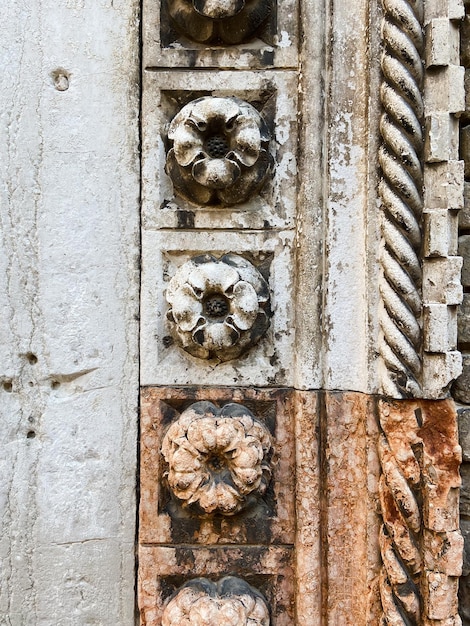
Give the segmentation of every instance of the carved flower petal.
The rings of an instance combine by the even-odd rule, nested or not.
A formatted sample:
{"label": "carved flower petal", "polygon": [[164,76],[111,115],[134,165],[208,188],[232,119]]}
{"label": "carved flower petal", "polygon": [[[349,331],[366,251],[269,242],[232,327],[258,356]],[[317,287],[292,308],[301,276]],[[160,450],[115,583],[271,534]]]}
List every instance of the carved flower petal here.
{"label": "carved flower petal", "polygon": [[180,28],[189,35],[192,40],[203,43],[209,41],[213,35],[215,24],[212,20],[196,13],[191,5],[183,0],[170,0],[167,4],[170,14],[173,19]]}
{"label": "carved flower petal", "polygon": [[213,481],[201,487],[198,493],[197,501],[198,501],[200,507],[207,513],[211,513],[215,511],[218,507],[218,495],[216,487]]}
{"label": "carved flower petal", "polygon": [[[176,473],[169,472],[168,481],[170,486],[178,498],[185,501],[194,501],[194,496],[203,481],[207,479],[207,475],[204,471],[193,475],[194,477],[191,482],[186,481],[183,473],[175,472]],[[187,484],[187,486],[183,486],[183,484]]]}
{"label": "carved flower petal", "polygon": [[212,190],[197,183],[192,176],[190,170],[186,170],[179,165],[175,157],[174,149],[172,147],[167,156],[165,170],[171,179],[175,190],[182,196],[191,202],[206,205],[213,201],[213,192]]}
{"label": "carved flower petal", "polygon": [[190,488],[196,489],[199,485],[202,479],[200,475],[194,472],[175,471],[172,475],[171,484],[172,488],[179,491],[184,491]]}
{"label": "carved flower petal", "polygon": [[262,626],[268,626],[269,622],[269,612],[265,603],[261,598],[256,598],[255,609],[251,614],[249,618],[256,619],[258,623]]}
{"label": "carved flower petal", "polygon": [[195,625],[210,624],[218,624],[218,607],[216,602],[208,596],[206,596],[199,599],[190,609],[190,616],[191,624]]}
{"label": "carved flower petal", "polygon": [[229,206],[243,202],[256,193],[263,185],[267,177],[272,160],[265,150],[261,150],[259,157],[254,166],[244,172],[231,187],[227,187],[223,189],[218,189],[217,194],[220,199],[225,205]]}
{"label": "carved flower petal", "polygon": [[271,438],[269,432],[262,425],[255,421],[253,421],[252,427],[247,431],[247,435],[248,435],[259,441],[265,451],[269,450],[271,446]]}
{"label": "carved flower petal", "polygon": [[195,294],[201,293],[201,297],[205,294],[216,292],[220,293],[224,293],[237,283],[239,279],[239,275],[236,269],[217,262],[208,262],[194,268],[188,276],[188,282],[192,287]]}
{"label": "carved flower petal", "polygon": [[201,133],[196,131],[192,126],[186,123],[182,123],[174,128],[172,135],[174,143],[173,147],[176,160],[180,166],[185,167],[191,164],[196,158],[200,156],[203,151],[203,137]]}
{"label": "carved flower petal", "polygon": [[241,279],[242,280],[252,285],[257,293],[259,302],[265,303],[269,298],[269,287],[261,274],[251,263],[242,257],[232,253],[227,253],[220,260],[236,269]]}
{"label": "carved flower petal", "polygon": [[248,446],[244,440],[234,453],[232,459],[233,466],[244,468],[256,467],[263,458],[263,451],[261,445],[257,442],[251,442]]}
{"label": "carved flower petal", "polygon": [[234,482],[239,489],[240,493],[244,495],[250,493],[258,487],[261,480],[262,473],[259,469],[253,468],[234,468],[232,471],[232,477]]}
{"label": "carved flower petal", "polygon": [[201,467],[201,463],[199,458],[191,453],[189,450],[183,448],[179,448],[172,454],[170,460],[173,471],[184,472],[188,472],[197,470]]}
{"label": "carved flower petal", "polygon": [[247,330],[253,326],[258,314],[259,306],[258,297],[254,288],[248,282],[240,281],[234,285],[233,289],[231,317],[236,327],[241,330]]}
{"label": "carved flower petal", "polygon": [[[245,115],[241,115],[236,118],[231,144],[232,150],[236,157],[244,166],[249,167],[253,166],[256,162],[260,153],[261,143],[260,131],[256,122],[253,118]],[[228,156],[230,159],[230,152]]]}
{"label": "carved flower petal", "polygon": [[218,449],[225,452],[232,450],[237,447],[245,435],[243,426],[238,421],[231,418],[219,418],[217,424],[217,445]]}
{"label": "carved flower petal", "polygon": [[195,162],[192,168],[192,174],[194,179],[201,185],[210,189],[225,189],[233,185],[239,177],[241,172],[238,164],[233,161],[226,158],[210,159],[212,158],[204,158]]}
{"label": "carved flower petal", "polygon": [[181,330],[185,332],[192,331],[196,326],[199,320],[202,316],[203,308],[201,303],[196,296],[193,289],[189,284],[185,284],[176,291],[173,296],[172,309],[172,314],[175,321]]}
{"label": "carved flower petal", "polygon": [[188,428],[187,437],[191,444],[201,452],[206,454],[216,449],[217,447],[216,423],[214,418],[210,417],[194,420]]}
{"label": "carved flower petal", "polygon": [[241,500],[240,495],[234,488],[229,485],[225,483],[220,483],[216,485],[217,499],[217,507],[219,511],[226,514],[230,514],[236,512],[240,505]]}
{"label": "carved flower petal", "polygon": [[213,323],[209,323],[204,326],[199,327],[193,334],[195,341],[208,350],[218,352],[230,347],[236,343],[239,338],[239,334],[236,329],[223,322],[217,322]]}
{"label": "carved flower petal", "polygon": [[[179,597],[171,601],[165,609],[162,618],[162,626],[171,626],[174,624],[184,624],[187,620],[186,613],[184,609],[180,606]],[[189,625],[191,623],[188,621]]]}
{"label": "carved flower petal", "polygon": [[209,96],[198,99],[182,108],[181,112],[190,107],[191,114],[191,118],[201,122],[205,121],[207,125],[216,122],[222,122],[226,123],[240,114],[240,109],[239,102],[235,99],[231,98],[213,97]]}
{"label": "carved flower petal", "polygon": [[244,0],[193,0],[193,6],[198,13],[212,19],[225,19],[237,15],[243,8],[245,4]]}
{"label": "carved flower petal", "polygon": [[218,622],[217,621],[218,626],[238,626],[246,623],[246,613],[243,606],[239,600],[235,598],[229,599],[231,600],[226,599],[222,602],[219,609]]}

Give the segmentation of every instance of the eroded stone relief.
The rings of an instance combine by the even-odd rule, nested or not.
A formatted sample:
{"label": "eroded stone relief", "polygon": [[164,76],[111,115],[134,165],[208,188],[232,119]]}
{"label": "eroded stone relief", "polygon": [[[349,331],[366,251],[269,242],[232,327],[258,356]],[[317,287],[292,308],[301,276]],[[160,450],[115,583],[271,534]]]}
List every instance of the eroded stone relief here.
{"label": "eroded stone relief", "polygon": [[264,494],[271,478],[270,458],[272,454],[272,442],[270,433],[262,423],[257,420],[247,408],[237,404],[227,404],[220,410],[209,402],[198,402],[184,411],[168,430],[162,442],[162,453],[168,465],[167,480],[174,495],[186,506],[193,505],[204,514],[234,515],[247,505],[249,496]]}
{"label": "eroded stone relief", "polygon": [[272,163],[272,159],[267,150],[270,135],[266,124],[259,113],[252,105],[237,98],[208,97],[195,100],[184,106],[171,122],[167,137],[174,143],[167,156],[166,169],[172,180],[175,188],[183,197],[197,204],[220,204],[228,206],[244,202],[260,189],[268,176]]}
{"label": "eroded stone relief", "polygon": [[170,601],[165,608],[162,617],[162,626],[205,626],[209,624],[232,626],[269,626],[270,622],[268,607],[262,594],[240,578],[228,576],[215,583],[205,578],[194,579],[185,584]]}
{"label": "eroded stone relief", "polygon": [[269,289],[265,280],[258,270],[248,261],[242,257],[229,253],[219,259],[209,254],[195,257],[181,266],[171,280],[166,291],[166,298],[169,305],[168,318],[174,336],[183,349],[192,355],[202,359],[211,359],[216,358],[221,361],[231,360],[239,356],[262,337],[269,325]]}
{"label": "eroded stone relief", "polygon": [[380,544],[383,568],[380,580],[380,593],[383,612],[382,624],[435,624],[434,620],[441,620],[445,623],[459,623],[457,601],[458,578],[461,574],[463,540],[459,530],[458,510],[459,468],[462,453],[458,444],[456,413],[451,401],[445,400],[438,402],[421,401],[395,402],[385,400],[379,403],[379,420],[381,429],[379,454],[382,470],[379,489],[383,522],[380,534]]}
{"label": "eroded stone relief", "polygon": [[[145,130],[144,196],[147,256],[153,260],[153,287],[143,290],[145,316],[152,309],[154,325],[142,325],[155,350],[147,349],[143,378],[147,387],[142,396],[142,466],[140,607],[145,625],[180,623],[264,623],[293,623],[293,603],[309,607],[308,618],[298,611],[299,625],[321,622],[405,626],[457,623],[456,582],[460,572],[461,538],[456,523],[459,454],[453,410],[444,402],[428,404],[417,397],[442,398],[452,375],[452,310],[458,299],[452,246],[451,193],[451,132],[441,133],[453,105],[443,112],[434,91],[449,95],[435,79],[444,65],[438,47],[445,24],[431,20],[423,1],[383,0],[381,87],[371,110],[380,118],[380,236],[376,236],[380,254],[380,312],[374,311],[381,365],[367,379],[365,396],[293,391],[285,413],[274,411],[276,425],[257,409],[268,402],[276,377],[266,375],[263,358],[274,369],[282,356],[277,344],[296,320],[278,280],[295,275],[297,259],[291,247],[302,247],[302,227],[294,182],[297,175],[292,108],[286,106],[300,73],[255,68],[240,49],[223,46],[246,40],[242,16],[258,10],[254,30],[268,17],[267,5],[233,0],[180,0],[164,7],[179,32],[208,45],[204,51],[184,38],[167,37],[165,59],[180,45],[186,54],[175,53],[175,66],[188,65],[176,78],[167,70],[146,75],[150,91],[144,109],[160,135]],[[270,605],[255,615],[226,599],[224,584],[207,580],[229,572],[248,577],[265,576]],[[295,417],[295,452],[278,473],[272,460],[273,440],[280,449],[280,425],[289,410]],[[352,134],[344,140],[343,161],[330,154],[325,176],[344,178],[352,146],[362,148]],[[332,274],[318,291],[334,286],[331,246],[336,247],[334,227],[322,257],[310,260]],[[346,121],[347,98],[325,108],[329,124]],[[333,368],[329,350],[336,343],[330,336],[320,342],[319,354],[325,353],[325,368]],[[318,334],[328,333],[329,309],[318,312]],[[281,241],[261,258],[261,244],[269,240],[268,229]],[[297,468],[296,512],[286,494]],[[280,254],[288,250],[287,271],[278,271]],[[283,366],[282,374],[293,388],[298,380]],[[311,566],[302,563],[303,545],[313,556]],[[294,590],[281,577],[295,569]],[[449,15],[437,19],[449,24],[457,15],[449,4]],[[294,435],[293,421],[285,420],[286,439]],[[342,245],[338,246],[337,278],[342,272]],[[339,302],[326,296],[330,306],[346,316]],[[312,431],[307,445],[302,427],[308,421]],[[306,586],[312,593],[308,601],[298,600]],[[280,578],[272,574],[282,560],[284,564]],[[312,208],[319,221],[325,206]],[[250,388],[252,404],[241,406]],[[224,27],[239,24],[228,38]],[[376,392],[398,400],[378,400]],[[346,577],[354,591],[343,591]],[[351,71],[351,92],[358,86]],[[275,606],[284,589],[283,606]],[[283,351],[292,356],[294,343]]]}
{"label": "eroded stone relief", "polygon": [[196,42],[222,44],[238,44],[253,36],[269,15],[272,9],[270,0],[167,0],[167,7],[174,26],[183,34]]}
{"label": "eroded stone relief", "polygon": [[423,155],[424,143],[423,126],[424,108],[422,95],[424,38],[421,24],[423,17],[423,2],[408,2],[399,0],[384,3],[385,14],[382,33],[384,49],[382,60],[383,79],[380,95],[384,111],[380,121],[382,144],[378,155],[383,177],[378,188],[382,203],[382,235],[384,244],[381,253],[383,279],[379,285],[383,305],[380,317],[381,331],[380,352],[384,365],[381,382],[384,393],[393,397],[405,397],[419,395],[421,387],[421,351],[422,337],[421,326],[422,304],[421,294],[422,274],[419,256],[421,245],[420,219],[423,207]]}

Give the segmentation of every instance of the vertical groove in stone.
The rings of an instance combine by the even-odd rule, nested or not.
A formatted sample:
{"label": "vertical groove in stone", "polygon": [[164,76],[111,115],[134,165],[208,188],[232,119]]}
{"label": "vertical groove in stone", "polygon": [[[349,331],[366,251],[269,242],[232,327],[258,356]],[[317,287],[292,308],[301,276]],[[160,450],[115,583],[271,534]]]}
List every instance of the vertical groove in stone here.
{"label": "vertical groove in stone", "polygon": [[382,172],[379,188],[381,203],[382,235],[381,265],[383,274],[380,286],[381,300],[380,324],[381,328],[380,354],[383,363],[381,381],[382,392],[393,397],[408,397],[420,394],[422,365],[420,355],[422,339],[421,324],[421,287],[422,277],[419,256],[421,244],[420,220],[423,208],[422,172],[423,132],[423,101],[422,96],[423,64],[421,59],[424,41],[421,23],[423,8],[422,0],[408,2],[404,0],[383,0],[385,14],[382,27],[382,41],[384,49],[381,63],[383,76],[380,94],[383,111],[380,122],[380,129],[382,141],[379,151],[379,160]]}

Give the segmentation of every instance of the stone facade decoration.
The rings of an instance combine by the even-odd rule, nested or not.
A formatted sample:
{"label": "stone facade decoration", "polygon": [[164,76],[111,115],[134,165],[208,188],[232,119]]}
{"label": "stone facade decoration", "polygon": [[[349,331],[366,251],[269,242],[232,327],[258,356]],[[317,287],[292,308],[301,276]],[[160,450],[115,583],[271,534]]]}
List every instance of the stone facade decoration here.
{"label": "stone facade decoration", "polygon": [[267,18],[272,9],[270,0],[231,0],[227,2],[223,0],[167,0],[166,8],[177,30],[196,42],[205,43],[214,42],[218,44],[238,44],[253,36]]}
{"label": "stone facade decoration", "polygon": [[220,410],[209,402],[200,402],[192,405],[182,413],[178,420],[172,423],[163,440],[162,453],[168,465],[167,479],[172,492],[186,507],[191,505],[204,514],[232,515],[246,507],[253,496],[264,494],[271,478],[270,457],[272,453],[271,435],[264,425],[256,419],[246,407],[234,403],[226,405]]}
{"label": "stone facade decoration", "polygon": [[269,324],[269,288],[263,277],[251,263],[242,257],[229,253],[218,259],[210,254],[195,257],[180,267],[169,283],[166,293],[166,298],[170,308],[167,315],[173,335],[185,351],[198,358],[225,361],[233,359],[239,356],[262,337]]}
{"label": "stone facade decoration", "polygon": [[458,504],[460,481],[459,470],[461,450],[458,444],[456,412],[451,401],[445,400],[439,402],[419,401],[404,402],[384,400],[379,403],[378,409],[381,432],[379,443],[379,455],[382,471],[379,487],[383,524],[380,534],[380,544],[383,566],[380,582],[383,623],[388,624],[408,623],[428,625],[439,623],[459,623],[457,600],[458,578],[462,572],[462,554],[463,540],[459,531]]}
{"label": "stone facade decoration", "polygon": [[[199,545],[204,544],[272,544],[291,545],[294,539],[292,520],[294,513],[294,468],[291,461],[294,455],[292,394],[281,389],[237,389],[218,387],[183,387],[148,387],[142,392],[141,447],[141,486],[139,540],[142,545],[171,544]],[[204,481],[194,490],[192,503],[178,484],[181,469],[187,469],[186,460],[193,467],[184,477],[197,479],[204,475]],[[215,455],[200,451],[187,439],[207,435],[209,425],[213,435],[221,435],[209,442]],[[227,432],[233,436],[225,451],[221,451]],[[173,439],[177,430],[182,436]],[[170,462],[166,462],[163,451]],[[235,444],[234,451],[228,450]],[[170,463],[173,469],[170,477]]]}
{"label": "stone facade decoration", "polygon": [[462,298],[459,283],[460,260],[456,255],[456,210],[461,208],[463,199],[462,170],[456,149],[457,114],[461,112],[463,104],[463,74],[458,65],[458,46],[448,44],[458,40],[458,27],[455,21],[462,17],[462,7],[458,2],[438,11],[422,2],[384,2],[381,102],[383,109],[380,125],[381,136],[380,161],[382,173],[379,189],[382,206],[382,243],[381,262],[383,278],[380,284],[381,301],[380,322],[381,385],[384,393],[392,397],[442,397],[460,369],[460,358],[456,350],[456,306]]}
{"label": "stone facade decoration", "polygon": [[176,190],[185,198],[197,204],[231,206],[245,201],[260,189],[268,176],[272,163],[272,159],[267,150],[270,135],[266,124],[256,109],[248,103],[235,98],[205,97],[193,101],[182,108],[172,121],[167,136],[174,143],[167,156],[166,169],[172,180]]}
{"label": "stone facade decoration", "polygon": [[162,626],[204,626],[211,624],[238,626],[270,626],[269,611],[266,601],[258,591],[241,579],[233,576],[228,576],[215,583],[205,578],[194,579],[183,585],[165,607],[162,617]]}
{"label": "stone facade decoration", "polygon": [[462,447],[462,458],[463,462],[461,467],[462,485],[460,500],[460,525],[464,540],[464,554],[462,574],[459,586],[459,612],[464,626],[470,625],[470,406],[470,336],[470,145],[470,4],[465,2],[465,16],[460,28],[460,61],[465,70],[465,110],[460,117],[460,157],[464,163],[464,204],[458,215],[459,225],[458,253],[462,256],[463,263],[462,272],[463,300],[458,310],[457,348],[462,352],[462,373],[453,384],[452,395],[460,406],[458,411],[459,419],[459,440]]}
{"label": "stone facade decoration", "polygon": [[[231,574],[255,587],[266,599],[271,624],[290,624],[294,622],[295,506],[295,441],[293,433],[294,399],[292,392],[284,389],[264,389],[236,387],[174,386],[170,387],[147,387],[142,390],[141,453],[141,494],[139,512],[139,603],[141,623],[146,626],[161,626],[164,609],[182,586],[190,580],[201,577],[214,581]],[[220,445],[233,425],[237,424],[239,458],[254,462],[251,452],[256,449],[258,458],[267,451],[263,461],[256,464],[256,473],[262,472],[259,487],[242,497],[240,509],[228,515],[219,509],[206,514],[197,503],[187,506],[173,494],[168,478],[169,467],[162,453],[170,434],[182,425],[192,439],[191,422],[199,433],[215,419],[218,424],[212,429]],[[230,478],[213,456],[207,465],[220,484],[231,482]],[[302,502],[316,497],[305,483]],[[255,475],[248,476],[250,470],[242,475],[241,488]],[[191,444],[183,435],[180,449],[188,449]],[[306,420],[304,430],[313,429],[315,420]],[[223,461],[234,467],[227,450]],[[275,448],[273,458],[269,449],[272,444]],[[245,443],[250,449],[245,457]]]}
{"label": "stone facade decoration", "polygon": [[[144,230],[159,229],[256,230],[294,228],[298,195],[298,120],[297,116],[298,78],[292,70],[255,72],[227,70],[221,83],[218,73],[205,69],[187,73],[162,69],[157,72],[149,71],[144,74],[143,114],[146,120],[142,130],[142,216]],[[251,126],[249,133],[255,141],[251,146],[259,149],[259,158],[252,165],[241,165],[235,156],[228,154],[215,164],[241,173],[234,184],[224,189],[213,189],[200,185],[192,176],[193,164],[181,167],[174,158],[169,169],[169,151],[175,147],[168,135],[171,124],[190,103],[201,99],[208,102],[227,102],[248,112],[249,119],[241,124]],[[202,133],[197,128],[189,144],[199,146]],[[172,170],[182,186],[180,191],[172,180]],[[214,164],[214,159],[206,158],[204,164]],[[245,134],[241,142],[247,147]],[[202,152],[196,161],[203,159]],[[246,163],[246,156],[240,155]],[[263,140],[269,135],[269,141]]]}
{"label": "stone facade decoration", "polygon": [[381,255],[383,278],[380,284],[382,306],[380,319],[381,329],[380,352],[383,364],[382,385],[384,393],[393,396],[412,396],[420,393],[421,367],[421,322],[422,304],[420,290],[422,280],[419,256],[421,244],[420,220],[423,207],[423,194],[422,190],[424,137],[422,128],[424,111],[422,94],[424,37],[422,30],[422,3],[398,1],[384,4],[385,13],[382,32],[383,42],[381,99],[383,112],[380,122],[382,141],[379,157],[382,174],[379,189],[382,206],[382,235],[384,243]]}
{"label": "stone facade decoration", "polygon": [[[136,623],[136,569],[140,626],[162,626],[162,622],[269,623],[270,626],[458,626],[457,579],[461,571],[462,538],[458,529],[459,461],[453,402],[445,398],[465,351],[465,375],[453,387],[459,403],[469,400],[469,100],[464,104],[464,68],[459,67],[459,27],[469,0],[128,0],[10,3],[0,24],[5,72],[0,73],[0,623],[129,626]],[[470,536],[468,411],[460,407],[464,465],[460,505],[463,535]],[[469,626],[470,558],[464,562],[460,613],[464,626]],[[463,20],[460,63],[469,68],[469,18]]]}

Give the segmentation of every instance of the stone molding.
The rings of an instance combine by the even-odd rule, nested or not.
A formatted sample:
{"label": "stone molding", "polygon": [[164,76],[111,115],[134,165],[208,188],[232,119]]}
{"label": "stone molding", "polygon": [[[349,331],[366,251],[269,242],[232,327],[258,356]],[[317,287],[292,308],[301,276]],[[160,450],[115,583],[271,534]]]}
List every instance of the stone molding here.
{"label": "stone molding", "polygon": [[382,400],[378,406],[380,433],[378,449],[382,472],[379,484],[379,491],[383,523],[379,538],[383,566],[379,581],[382,610],[381,624],[404,625],[410,623],[428,626],[439,624],[460,624],[457,602],[458,578],[461,574],[463,540],[459,530],[459,510],[458,501],[460,482],[459,470],[461,451],[458,442],[456,414],[452,401],[401,401]]}
{"label": "stone molding", "polygon": [[382,39],[383,44],[381,99],[383,110],[380,126],[382,142],[379,152],[382,176],[379,186],[382,222],[380,340],[380,384],[382,393],[395,398],[417,397],[442,398],[449,385],[460,373],[460,356],[456,349],[456,307],[463,297],[459,276],[461,262],[457,255],[457,211],[463,207],[463,165],[458,160],[458,122],[455,116],[464,109],[463,68],[458,67],[458,28],[454,22],[463,16],[463,6],[460,2],[439,3],[408,2],[404,0],[385,0]]}
{"label": "stone molding", "polygon": [[403,0],[386,0],[384,4],[384,17],[382,27],[383,42],[381,100],[384,111],[380,121],[382,144],[378,155],[383,176],[378,187],[381,199],[382,237],[381,262],[383,276],[380,285],[381,303],[380,322],[382,334],[378,342],[383,366],[381,373],[382,392],[393,397],[421,395],[421,348],[422,338],[421,325],[422,303],[420,291],[422,278],[419,256],[421,244],[420,220],[423,207],[422,174],[422,155],[424,146],[423,125],[424,108],[422,95],[423,65],[421,58],[424,48],[422,25],[423,1],[409,2]]}
{"label": "stone molding", "polygon": [[459,26],[465,12],[462,0],[447,0],[443,2],[432,0],[425,3],[426,62],[425,85],[425,128],[426,132],[424,174],[423,259],[423,303],[424,311],[423,342],[423,397],[428,398],[439,398],[445,395],[450,384],[461,373],[461,355],[457,350],[457,306],[462,302],[462,289],[460,275],[463,260],[457,255],[458,241],[458,212],[463,208],[464,190],[464,162],[459,160],[459,115],[465,108],[464,68],[460,67],[459,40]]}

